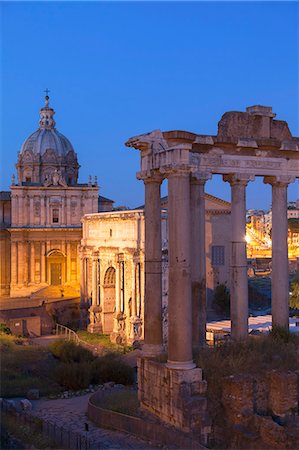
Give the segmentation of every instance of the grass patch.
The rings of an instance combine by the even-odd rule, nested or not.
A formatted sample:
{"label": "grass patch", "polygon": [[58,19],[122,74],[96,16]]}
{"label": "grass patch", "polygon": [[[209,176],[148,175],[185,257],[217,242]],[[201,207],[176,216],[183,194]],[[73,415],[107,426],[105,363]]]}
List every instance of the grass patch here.
{"label": "grass patch", "polygon": [[120,391],[113,391],[109,394],[105,394],[99,398],[94,400],[94,404],[99,407],[105,409],[125,414],[131,416],[138,417],[140,416],[139,407],[138,396],[137,391],[125,389]]}
{"label": "grass patch", "polygon": [[47,349],[33,345],[29,345],[29,340],[22,338],[17,338],[14,336],[0,334],[1,367],[0,380],[0,397],[10,397],[25,396],[28,390],[34,388],[39,389],[41,395],[55,394],[61,391],[61,388],[52,378],[53,369],[56,367],[57,363]]}
{"label": "grass patch", "polygon": [[111,343],[109,335],[100,334],[96,333],[90,333],[86,331],[82,330],[78,330],[77,333],[80,339],[89,344],[94,345],[100,345],[106,348],[111,349],[115,347],[119,347],[115,344]]}
{"label": "grass patch", "polygon": [[[14,416],[4,412],[2,412],[1,417],[1,428],[10,434],[16,439],[21,442],[25,446],[22,448],[28,448],[28,446],[40,449],[58,449],[57,445],[51,440],[49,438],[42,434],[42,422],[38,418],[34,418],[31,424],[28,424],[17,422]],[[5,442],[2,442],[1,448],[9,450],[9,448]]]}
{"label": "grass patch", "polygon": [[82,330],[77,331],[77,333],[80,339],[88,344],[96,346],[100,346],[107,350],[112,351],[119,353],[127,353],[133,350],[132,346],[125,346],[116,344],[111,342],[110,339],[109,335],[94,333],[90,333],[86,331]]}
{"label": "grass patch", "polygon": [[196,360],[197,366],[203,369],[203,375],[208,383],[208,400],[209,409],[213,422],[218,424],[223,422],[223,413],[221,401],[222,393],[223,380],[226,376],[241,374],[249,374],[253,376],[257,379],[263,376],[268,372],[274,369],[282,371],[299,370],[299,337],[279,330],[274,330],[274,332],[265,336],[249,336],[248,340],[240,343],[228,342],[220,347],[202,349]]}

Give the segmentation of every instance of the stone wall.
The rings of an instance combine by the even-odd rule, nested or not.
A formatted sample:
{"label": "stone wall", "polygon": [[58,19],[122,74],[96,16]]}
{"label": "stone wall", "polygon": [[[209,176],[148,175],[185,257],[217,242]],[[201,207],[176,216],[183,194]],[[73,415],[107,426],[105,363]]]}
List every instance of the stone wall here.
{"label": "stone wall", "polygon": [[211,429],[207,413],[207,400],[205,396],[207,384],[202,378],[202,370],[198,368],[187,370],[169,369],[165,364],[146,358],[138,358],[138,393],[141,409],[154,415],[164,422],[173,426],[185,432],[194,433],[202,443],[203,445],[207,444],[209,434]]}
{"label": "stone wall", "polygon": [[294,372],[283,373],[273,370],[265,376],[258,379],[247,375],[231,376],[225,379],[222,394],[222,403],[224,408],[225,422],[223,429],[218,430],[216,440],[224,439],[229,442],[232,448],[242,448],[255,449],[259,448],[268,449],[288,449],[298,448],[299,436],[298,397],[298,374]]}

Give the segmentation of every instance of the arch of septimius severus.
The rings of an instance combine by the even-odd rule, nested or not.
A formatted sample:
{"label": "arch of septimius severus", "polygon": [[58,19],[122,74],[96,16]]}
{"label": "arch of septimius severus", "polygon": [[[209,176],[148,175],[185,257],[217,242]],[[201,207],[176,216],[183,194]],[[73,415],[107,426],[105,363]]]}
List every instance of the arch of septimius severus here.
{"label": "arch of septimius severus", "polygon": [[[142,406],[183,429],[188,429],[188,419],[179,411],[175,401],[176,392],[171,381],[165,383],[165,379],[174,379],[173,373],[179,371],[187,385],[201,379],[192,359],[192,345],[200,343],[200,327],[192,331],[200,316],[204,321],[202,312],[205,300],[204,205],[203,199],[205,182],[215,174],[222,175],[224,181],[230,183],[232,224],[231,237],[231,268],[230,273],[232,338],[239,340],[246,338],[248,331],[248,295],[247,276],[245,203],[247,183],[254,182],[255,177],[261,177],[272,186],[272,311],[273,325],[287,327],[289,323],[288,289],[287,204],[287,188],[299,175],[299,138],[293,137],[285,121],[275,120],[272,107],[258,106],[247,107],[246,112],[228,112],[223,115],[218,125],[218,132],[215,136],[196,134],[185,131],[174,131],[162,132],[158,130],[130,138],[125,145],[140,150],[141,166],[137,176],[145,184],[145,306],[144,329],[145,339],[144,356],[155,356],[163,351],[162,331],[161,272],[161,228],[160,187],[163,180],[168,179],[169,286],[168,307],[168,359],[166,365],[160,366],[149,358],[142,358],[139,365],[140,397]],[[168,409],[163,406],[157,407],[157,398],[161,396],[169,401]]]}

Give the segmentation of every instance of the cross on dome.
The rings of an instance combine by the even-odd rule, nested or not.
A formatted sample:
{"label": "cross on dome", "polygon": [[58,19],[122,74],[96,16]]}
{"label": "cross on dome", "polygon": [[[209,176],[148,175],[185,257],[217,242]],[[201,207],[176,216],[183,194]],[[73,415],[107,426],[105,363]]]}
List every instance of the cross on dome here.
{"label": "cross on dome", "polygon": [[46,100],[45,105],[47,108],[49,105],[49,95],[47,95],[51,92],[50,91],[47,87],[44,91],[46,93],[45,100]]}

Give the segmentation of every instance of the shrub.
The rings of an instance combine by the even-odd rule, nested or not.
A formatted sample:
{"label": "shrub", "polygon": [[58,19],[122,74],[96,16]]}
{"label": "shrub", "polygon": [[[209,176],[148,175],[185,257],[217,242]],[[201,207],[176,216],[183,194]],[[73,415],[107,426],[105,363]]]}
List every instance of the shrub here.
{"label": "shrub", "polygon": [[4,323],[0,323],[0,333],[8,335],[11,335],[12,333],[9,327]]}
{"label": "shrub", "polygon": [[75,390],[87,388],[90,383],[91,377],[91,367],[90,363],[61,363],[56,370],[54,376],[56,382],[63,386],[67,389]]}
{"label": "shrub", "polygon": [[85,362],[89,362],[93,361],[95,357],[93,355],[91,351],[79,345],[77,345],[73,342],[63,341],[64,340],[59,340],[48,346],[53,355],[61,361],[67,363],[71,363],[73,362],[78,363]]}
{"label": "shrub", "polygon": [[298,342],[298,338],[295,334],[291,333],[289,329],[284,327],[277,326],[273,326],[269,333],[272,338],[276,341],[284,342],[285,343],[294,342]]}
{"label": "shrub", "polygon": [[125,384],[123,385],[133,384],[134,380],[134,370],[117,355],[111,353],[95,360],[91,365],[91,383],[102,383],[110,381],[114,381],[116,383]]}
{"label": "shrub", "polygon": [[228,289],[225,284],[219,284],[215,289],[214,293],[213,306],[215,310],[222,314],[229,314],[230,310],[230,294]]}

